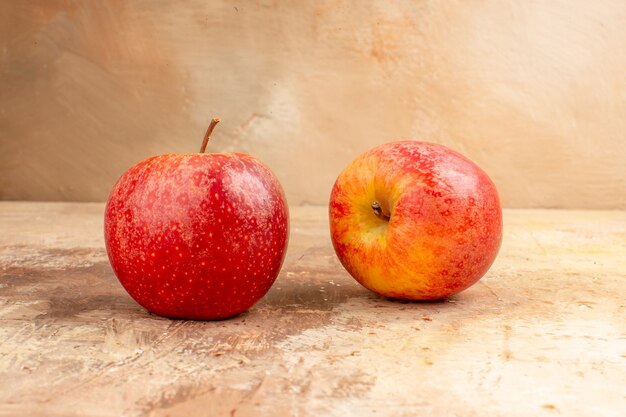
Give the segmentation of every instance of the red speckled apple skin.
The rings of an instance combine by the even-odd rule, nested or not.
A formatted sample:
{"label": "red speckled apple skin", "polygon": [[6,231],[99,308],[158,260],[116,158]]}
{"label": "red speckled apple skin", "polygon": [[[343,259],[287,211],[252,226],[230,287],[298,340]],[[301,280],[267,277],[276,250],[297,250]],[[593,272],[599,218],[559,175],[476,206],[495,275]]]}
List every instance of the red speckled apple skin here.
{"label": "red speckled apple skin", "polygon": [[[500,247],[502,238],[502,212],[496,187],[486,173],[468,158],[444,146],[432,143],[412,141],[400,141],[381,145],[366,152],[354,160],[338,177],[331,194],[329,207],[331,238],[339,259],[354,278],[367,288],[388,297],[413,300],[432,300],[451,296],[474,284],[485,274],[495,259]],[[381,220],[372,209],[372,201],[380,201],[391,217],[387,221]]]}
{"label": "red speckled apple skin", "polygon": [[161,316],[190,319],[219,319],[234,316],[248,309],[266,294],[278,275],[284,258],[288,241],[289,225],[288,207],[281,185],[269,169],[251,155],[235,154],[173,154],[150,157],[126,171],[112,189],[105,210],[105,242],[111,265],[120,282],[133,299],[148,310]]}

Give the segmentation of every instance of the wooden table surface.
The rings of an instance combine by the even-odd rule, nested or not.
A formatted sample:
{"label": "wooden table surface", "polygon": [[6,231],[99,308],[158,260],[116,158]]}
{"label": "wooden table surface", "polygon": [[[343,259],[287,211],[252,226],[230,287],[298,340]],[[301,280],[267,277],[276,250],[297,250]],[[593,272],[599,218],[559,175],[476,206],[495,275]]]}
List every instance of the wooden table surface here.
{"label": "wooden table surface", "polygon": [[148,314],[123,291],[109,266],[103,244],[101,204],[0,202],[0,415],[33,416],[273,416],[626,416],[626,211],[506,210],[504,243],[495,265],[478,284],[447,301],[422,303],[399,302],[381,298],[360,287],[341,267],[330,245],[325,207],[292,208],[290,247],[282,272],[268,295],[248,312],[229,320],[213,322],[170,320]]}

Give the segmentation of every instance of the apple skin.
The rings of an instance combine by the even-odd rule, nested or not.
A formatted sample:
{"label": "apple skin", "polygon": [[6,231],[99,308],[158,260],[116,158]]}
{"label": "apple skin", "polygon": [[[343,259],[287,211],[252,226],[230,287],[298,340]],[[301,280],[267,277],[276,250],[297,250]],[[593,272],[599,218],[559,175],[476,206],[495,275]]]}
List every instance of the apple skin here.
{"label": "apple skin", "polygon": [[[464,156],[444,146],[428,142],[400,141],[381,145],[366,152],[355,159],[338,177],[331,193],[329,208],[331,239],[338,258],[349,273],[366,288],[387,297],[408,300],[436,300],[456,294],[477,282],[487,271],[495,259],[502,241],[502,210],[495,185],[483,170]],[[390,215],[388,219],[377,214],[371,204],[378,201],[384,214]]]}
{"label": "apple skin", "polygon": [[246,310],[266,294],[278,275],[284,258],[288,241],[289,223],[288,207],[282,187],[271,171],[254,157],[244,154],[174,154],[155,156],[138,163],[123,174],[111,191],[105,210],[105,241],[110,262],[120,282],[134,300],[151,312],[165,317],[192,319],[219,319],[234,316]]}

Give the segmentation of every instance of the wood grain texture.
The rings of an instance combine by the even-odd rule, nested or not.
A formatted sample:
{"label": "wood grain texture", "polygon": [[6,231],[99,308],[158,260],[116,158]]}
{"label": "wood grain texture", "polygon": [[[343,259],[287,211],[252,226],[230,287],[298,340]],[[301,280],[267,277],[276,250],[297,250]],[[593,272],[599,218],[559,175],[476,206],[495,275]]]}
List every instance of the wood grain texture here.
{"label": "wood grain texture", "polygon": [[623,293],[626,237],[626,212],[593,211],[506,210],[505,236],[501,254],[487,276],[474,286],[450,300],[430,303],[397,302],[378,297],[356,284],[339,265],[329,241],[325,207],[300,207],[292,210],[292,236],[286,264],[269,294],[247,313],[228,321],[196,322],[163,319],[146,313],[125,294],[108,265],[102,242],[102,204],[35,203],[0,203],[0,371],[0,415],[5,416],[335,416],[551,416],[555,415],[617,417],[626,409],[626,299]]}
{"label": "wood grain texture", "polygon": [[386,141],[410,139],[437,141],[460,151],[484,167],[499,187],[506,207],[626,208],[626,149],[623,145],[626,120],[626,4],[623,0],[587,1],[546,1],[488,0],[479,2],[412,0],[349,2],[330,0],[312,2],[259,0],[242,2],[193,0],[174,4],[166,1],[52,1],[0,2],[0,199],[103,201],[120,173],[145,157],[161,153],[196,151],[211,116],[223,118],[208,150],[251,152],[269,165],[283,183],[291,204],[325,204],[335,176],[361,151]]}

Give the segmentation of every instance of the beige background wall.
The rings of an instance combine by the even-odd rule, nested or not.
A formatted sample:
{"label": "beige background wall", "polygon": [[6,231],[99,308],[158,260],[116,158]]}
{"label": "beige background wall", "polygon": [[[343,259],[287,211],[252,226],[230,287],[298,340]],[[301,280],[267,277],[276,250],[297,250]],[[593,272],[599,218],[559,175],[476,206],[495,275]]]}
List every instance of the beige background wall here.
{"label": "beige background wall", "polygon": [[117,177],[132,164],[152,154],[196,151],[209,119],[216,114],[222,118],[209,148],[214,151],[240,151],[252,153],[269,164],[284,184],[290,203],[326,203],[334,177],[359,152],[385,141],[410,138],[435,141],[451,146],[477,161],[497,181],[505,206],[626,208],[626,3],[622,0],[513,1],[509,0],[458,1],[225,1],[42,1],[4,1],[0,3],[0,199],[104,200]]}

